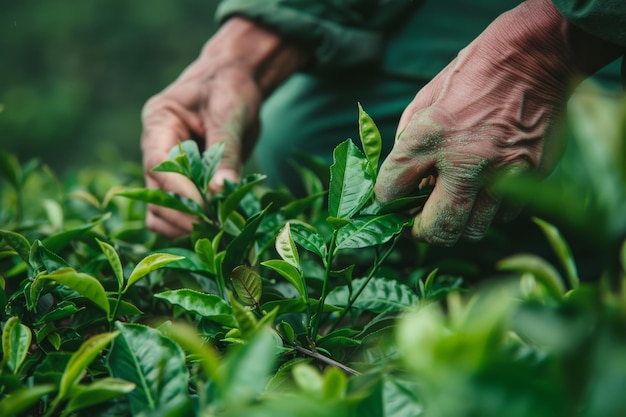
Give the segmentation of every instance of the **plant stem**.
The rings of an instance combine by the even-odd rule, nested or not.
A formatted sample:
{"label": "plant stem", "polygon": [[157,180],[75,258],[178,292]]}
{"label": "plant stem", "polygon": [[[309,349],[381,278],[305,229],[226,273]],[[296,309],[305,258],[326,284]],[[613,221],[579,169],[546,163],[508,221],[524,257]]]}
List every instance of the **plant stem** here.
{"label": "plant stem", "polygon": [[111,315],[108,319],[109,323],[109,331],[112,331],[113,323],[117,314],[121,300],[123,292],[121,288],[118,291],[118,295],[112,312]]}
{"label": "plant stem", "polygon": [[395,246],[399,239],[400,235],[399,233],[394,239],[392,243],[388,249],[381,256],[377,258],[372,268],[368,274],[365,280],[360,287],[353,296],[348,302],[346,306],[342,311],[338,320],[333,323],[331,330],[332,332],[340,324],[350,310],[353,305],[358,298],[367,286],[376,273],[380,267],[386,260],[392,252]]}
{"label": "plant stem", "polygon": [[350,375],[359,375],[359,372],[343,364],[325,356],[319,353],[294,344],[293,348],[297,351],[327,364],[335,367]]}
{"label": "plant stem", "polygon": [[43,416],[44,417],[51,417],[58,407],[59,403],[60,402],[58,397],[56,397],[52,402],[49,407],[47,411]]}
{"label": "plant stem", "polygon": [[216,265],[216,279],[220,296],[225,300],[227,304],[230,304],[230,300],[226,291],[226,286],[223,274],[221,262],[220,261],[219,265]]}
{"label": "plant stem", "polygon": [[311,308],[307,285],[305,280],[304,277],[304,273],[301,271],[299,271],[302,279],[303,285],[304,298],[306,309],[307,319],[307,323],[309,323],[311,319]]}
{"label": "plant stem", "polygon": [[337,234],[337,230],[335,228],[332,235],[328,250],[328,258],[326,264],[325,271],[322,288],[322,292],[320,298],[318,306],[317,311],[314,317],[313,324],[310,334],[310,337],[313,342],[315,342],[318,333],[321,320],[321,316],[323,312],[326,295],[327,295],[328,283],[330,276],[333,254],[335,250]]}

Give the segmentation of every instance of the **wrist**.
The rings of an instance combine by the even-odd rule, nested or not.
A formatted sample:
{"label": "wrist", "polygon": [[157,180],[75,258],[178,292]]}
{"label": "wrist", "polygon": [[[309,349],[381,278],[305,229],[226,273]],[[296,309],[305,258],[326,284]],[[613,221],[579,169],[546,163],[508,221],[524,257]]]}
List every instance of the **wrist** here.
{"label": "wrist", "polygon": [[213,67],[224,68],[234,68],[247,74],[257,84],[264,95],[268,95],[277,86],[295,72],[303,68],[310,60],[310,54],[304,49],[288,41],[278,34],[251,21],[238,17],[231,17],[204,46],[198,60],[200,64],[204,63]]}
{"label": "wrist", "polygon": [[624,53],[624,49],[594,36],[570,23],[560,12],[551,0],[526,0],[517,7],[504,15],[498,33],[502,42],[509,43],[508,47],[520,52],[520,61],[528,61],[517,63],[523,67],[527,65],[542,69],[564,84],[578,81],[592,74]]}

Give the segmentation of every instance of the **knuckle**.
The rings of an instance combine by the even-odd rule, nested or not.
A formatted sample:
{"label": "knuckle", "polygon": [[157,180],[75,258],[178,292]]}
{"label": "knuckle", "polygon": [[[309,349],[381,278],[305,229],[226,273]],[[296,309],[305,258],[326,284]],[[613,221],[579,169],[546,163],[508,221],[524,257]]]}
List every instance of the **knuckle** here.
{"label": "knuckle", "polygon": [[153,231],[158,231],[160,223],[161,223],[160,219],[153,213],[150,207],[152,206],[148,206],[148,211],[146,215],[146,218],[145,223],[148,230]]}
{"label": "knuckle", "polygon": [[484,237],[486,233],[488,227],[484,227],[480,226],[482,227],[468,227],[463,236],[463,240],[470,242],[476,242],[481,241]]}
{"label": "knuckle", "polygon": [[448,222],[438,221],[436,225],[425,228],[419,223],[413,229],[413,236],[419,240],[421,240],[435,246],[448,247],[454,246],[459,240],[462,234],[462,227],[457,222]]}
{"label": "knuckle", "polygon": [[158,94],[153,96],[148,99],[145,103],[142,108],[141,113],[142,120],[148,120],[156,112],[163,108],[163,101],[161,93]]}

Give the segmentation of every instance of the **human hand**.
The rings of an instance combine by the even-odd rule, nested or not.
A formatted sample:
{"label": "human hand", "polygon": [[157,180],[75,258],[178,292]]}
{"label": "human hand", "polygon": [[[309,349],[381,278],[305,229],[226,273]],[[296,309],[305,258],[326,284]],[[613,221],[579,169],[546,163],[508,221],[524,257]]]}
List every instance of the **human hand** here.
{"label": "human hand", "polygon": [[620,49],[571,27],[549,0],[528,0],[498,18],[419,93],[402,114],[394,148],[382,165],[376,186],[377,196],[383,203],[413,193],[421,182],[431,175],[435,178],[435,186],[421,212],[416,216],[412,231],[415,237],[433,244],[448,246],[455,244],[459,239],[474,241],[483,237],[495,217],[508,219],[516,216],[516,210],[501,209],[501,199],[487,188],[487,177],[495,171],[523,171],[532,169],[545,174],[552,170],[560,154],[561,144],[547,139],[552,123],[562,112],[572,81],[596,70],[618,56]]}
{"label": "human hand", "polygon": [[[206,148],[223,140],[225,146],[222,162],[209,185],[209,191],[214,192],[221,190],[224,180],[239,181],[241,163],[250,153],[259,130],[259,110],[262,100],[277,85],[306,62],[306,54],[294,46],[287,43],[276,34],[249,21],[239,18],[231,18],[206,44],[199,58],[195,61],[169,86],[146,103],[142,113],[143,130],[141,138],[144,173],[147,187],[158,188],[200,201],[201,197],[191,182],[182,176],[170,173],[152,172],[152,168],[169,158],[169,150],[179,142],[191,138],[198,139]],[[190,232],[194,218],[173,210],[149,204],[146,222],[149,229],[171,237],[175,237]]]}

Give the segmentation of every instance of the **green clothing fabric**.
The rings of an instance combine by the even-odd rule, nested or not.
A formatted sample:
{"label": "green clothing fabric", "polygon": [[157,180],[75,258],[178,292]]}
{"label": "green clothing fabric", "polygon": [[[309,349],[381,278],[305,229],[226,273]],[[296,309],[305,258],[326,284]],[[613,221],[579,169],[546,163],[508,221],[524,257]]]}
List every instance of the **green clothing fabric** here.
{"label": "green clothing fabric", "polygon": [[[348,137],[358,138],[356,101],[361,102],[366,111],[374,118],[382,134],[385,155],[391,149],[399,117],[418,91],[443,68],[492,21],[500,14],[517,6],[522,0],[249,0],[223,0],[217,10],[217,20],[222,21],[234,15],[241,15],[261,23],[311,48],[315,52],[316,66],[310,71],[294,75],[265,101],[261,113],[261,133],[255,153],[256,168],[267,174],[270,181],[288,186],[294,193],[302,190],[293,162],[302,153],[320,157],[330,164],[333,148]],[[612,87],[619,81],[619,68],[615,64],[601,73]],[[601,0],[615,5],[626,0]],[[594,7],[601,7],[597,0]]]}
{"label": "green clothing fabric", "polygon": [[[241,15],[261,23],[311,48],[315,53],[317,68],[321,70],[333,71],[339,68],[366,64],[371,66],[382,67],[387,74],[423,79],[430,79],[453,58],[459,50],[473,40],[496,16],[520,4],[521,0],[341,0],[223,0],[218,7],[216,17],[220,22],[234,15]],[[626,46],[626,0],[553,0],[558,9],[571,21],[585,30],[607,40]]]}
{"label": "green clothing fabric", "polygon": [[419,3],[407,0],[273,0],[226,0],[221,2],[216,11],[217,18],[220,23],[232,15],[241,15],[265,25],[310,48],[314,51],[317,63],[320,68],[349,66],[374,61],[380,57],[383,51],[384,31]]}
{"label": "green clothing fabric", "polygon": [[552,0],[555,5],[559,10],[570,22],[588,32],[604,40],[626,47],[626,1],[622,0]]}
{"label": "green clothing fabric", "polygon": [[301,196],[305,195],[296,167],[302,154],[316,157],[329,166],[332,161],[332,149],[347,138],[353,138],[358,145],[358,101],[374,119],[383,137],[383,156],[387,155],[391,149],[400,114],[426,83],[415,80],[382,76],[378,73],[364,71],[358,74],[344,73],[337,74],[333,77],[323,77],[301,72],[293,76],[264,103],[261,112],[261,133],[255,150],[253,171],[265,173],[273,186],[285,185],[293,192]]}

